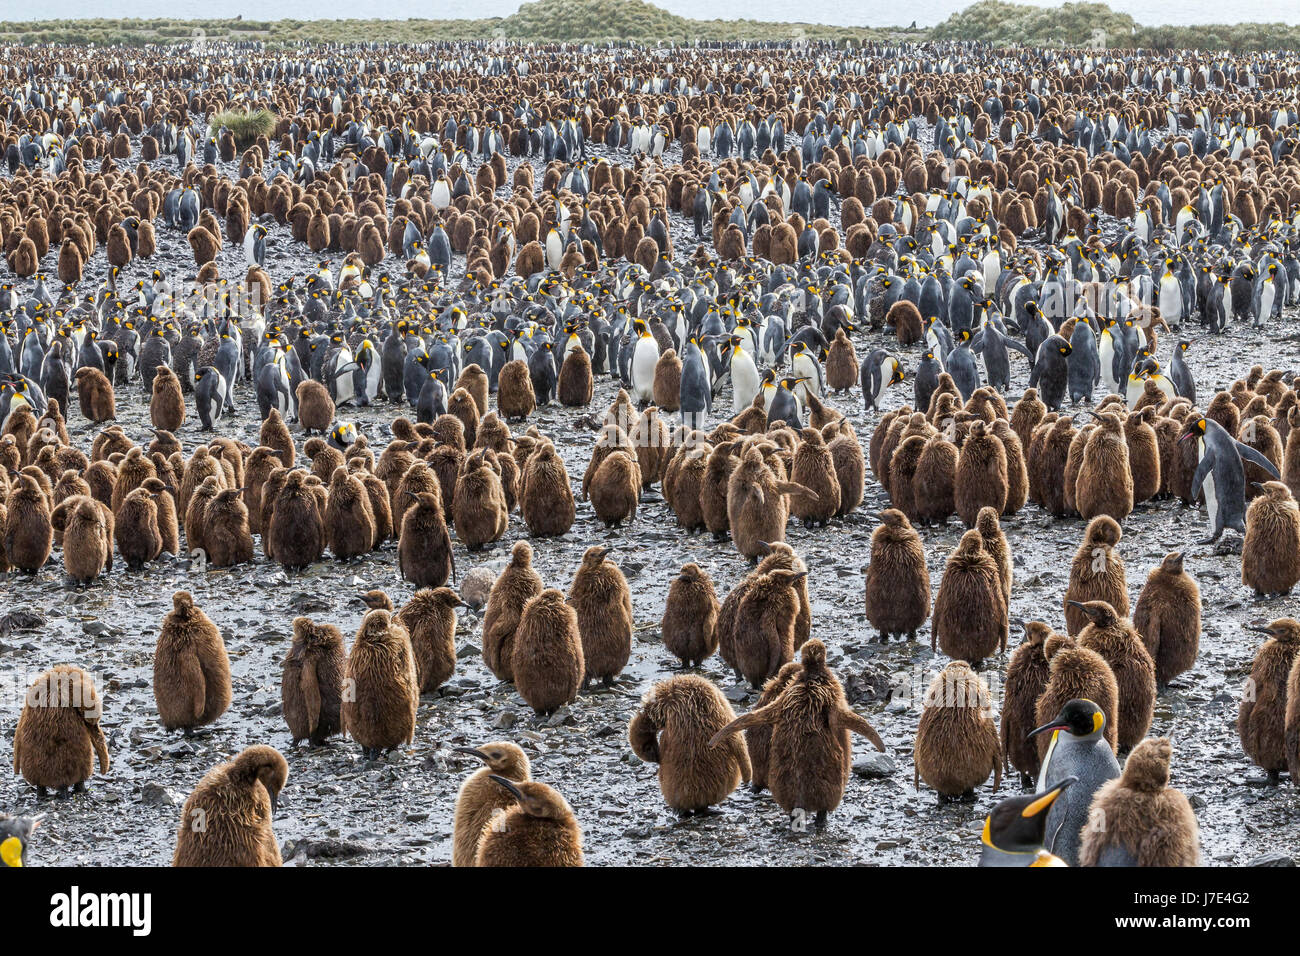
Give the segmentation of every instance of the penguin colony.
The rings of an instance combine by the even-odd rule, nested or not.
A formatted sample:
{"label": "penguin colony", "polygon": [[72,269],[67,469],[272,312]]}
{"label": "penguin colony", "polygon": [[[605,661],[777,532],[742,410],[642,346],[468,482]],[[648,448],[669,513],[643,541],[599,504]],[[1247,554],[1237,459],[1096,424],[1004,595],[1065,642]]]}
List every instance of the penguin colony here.
{"label": "penguin colony", "polygon": [[[988,814],[979,854],[985,865],[1187,865],[1200,859],[1196,820],[1177,782],[1177,742],[1150,736],[1156,699],[1196,666],[1203,617],[1197,573],[1232,574],[1261,609],[1237,656],[1250,675],[1237,715],[1242,754],[1275,782],[1300,770],[1300,624],[1279,610],[1300,578],[1300,399],[1293,370],[1242,366],[1240,379],[1215,382],[1203,361],[1220,335],[1281,336],[1300,301],[1300,120],[1284,91],[1294,65],[1280,57],[1143,56],[1062,50],[977,53],[877,47],[797,53],[777,48],[678,50],[671,75],[647,51],[394,47],[339,76],[336,50],[304,50],[264,82],[271,53],[219,42],[207,53],[176,50],[118,80],[104,50],[18,56],[3,68],[0,189],[0,569],[16,584],[59,576],[76,589],[129,584],[152,597],[165,567],[189,568],[158,621],[151,688],[166,732],[219,727],[234,701],[226,637],[204,610],[208,573],[275,564],[290,576],[332,560],[412,593],[397,605],[382,587],[365,593],[359,623],[280,614],[282,731],[295,766],[344,738],[367,760],[428,747],[427,706],[467,665],[456,650],[465,608],[481,610],[481,662],[550,728],[564,729],[567,708],[606,708],[647,626],[662,640],[664,671],[627,721],[627,751],[652,769],[667,808],[684,815],[713,811],[746,783],[796,828],[823,828],[842,801],[871,799],[850,782],[855,735],[885,751],[837,636],[817,628],[818,571],[865,565],[863,625],[887,647],[930,639],[934,666],[913,740],[887,733],[895,752],[911,751],[915,786],[963,803],[1013,770],[1032,792],[1004,799]],[[451,856],[456,865],[580,865],[592,794],[546,784],[546,751],[460,737],[454,768],[472,769],[456,799]],[[249,741],[190,787],[175,840],[176,865],[279,865],[273,820],[290,764],[276,748]],[[104,737],[93,650],[78,666],[59,664],[33,681],[13,735],[14,768],[41,798],[81,791],[129,743]],[[693,547],[652,616],[634,602],[623,547],[647,523]],[[1125,530],[1135,512],[1205,525],[1198,551],[1168,553],[1130,601]],[[1080,542],[1055,606],[1020,620],[1019,555],[1059,533]],[[279,115],[273,133],[241,146],[206,120],[236,99]],[[560,579],[532,567],[569,537],[604,534]],[[820,543],[862,521],[876,528],[857,557]],[[701,670],[716,654],[742,691],[734,696]],[[545,76],[592,66],[572,90]],[[424,70],[433,98],[394,79]],[[1231,528],[1241,546],[1206,550]],[[454,695],[436,708],[454,724]],[[933,540],[964,527],[954,548]]]}

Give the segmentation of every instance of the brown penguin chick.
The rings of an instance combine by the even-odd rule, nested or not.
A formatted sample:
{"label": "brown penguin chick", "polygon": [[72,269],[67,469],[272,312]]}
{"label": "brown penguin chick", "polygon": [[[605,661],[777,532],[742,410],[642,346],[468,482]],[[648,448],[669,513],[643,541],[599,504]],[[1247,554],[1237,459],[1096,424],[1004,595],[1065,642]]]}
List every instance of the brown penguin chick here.
{"label": "brown penguin chick", "polygon": [[323,516],[327,547],[338,560],[352,560],[371,551],[375,543],[375,525],[370,496],[362,481],[343,467],[338,467],[334,471],[330,481],[328,502]]}
{"label": "brown penguin chick", "polygon": [[515,798],[516,804],[491,825],[484,828],[475,858],[475,865],[481,867],[577,867],[583,865],[582,831],[568,804],[560,794],[548,785],[534,781],[515,782],[503,776],[491,774],[489,780],[502,787]]}
{"label": "brown penguin chick", "polygon": [[288,776],[288,765],[283,756],[271,746],[259,745],[245,749],[232,761],[214,768],[202,778],[183,806],[173,861],[174,867],[231,867],[280,866],[282,862],[279,846],[272,827],[272,818]]}
{"label": "brown penguin chick", "polygon": [[1283,482],[1288,486],[1294,496],[1300,495],[1300,405],[1293,405],[1287,413],[1286,420],[1288,427],[1281,472]]}
{"label": "brown penguin chick", "polygon": [[784,540],[789,505],[786,494],[800,494],[814,500],[817,493],[793,482],[782,480],[767,464],[759,447],[751,444],[742,454],[740,462],[732,472],[728,481],[727,496],[728,522],[737,551],[754,561],[763,551],[763,542],[780,542]]}
{"label": "brown penguin chick", "polygon": [[937,792],[942,802],[958,799],[968,803],[975,800],[974,789],[986,782],[991,771],[994,776],[994,792],[1000,788],[1003,760],[998,732],[992,716],[992,704],[988,688],[984,681],[965,661],[957,660],[949,663],[934,679],[927,690],[914,744],[914,786],[918,791],[921,778]]}
{"label": "brown penguin chick", "polygon": [[1270,636],[1255,654],[1238,713],[1237,729],[1246,756],[1267,773],[1271,783],[1277,783],[1279,772],[1288,768],[1286,744],[1286,715],[1290,706],[1288,699],[1288,680],[1300,647],[1300,623],[1292,618],[1279,618],[1262,627],[1248,628]]}
{"label": "brown penguin chick", "polygon": [[983,547],[981,533],[972,529],[964,534],[956,550],[949,556],[934,604],[931,631],[931,650],[937,644],[950,658],[967,661],[976,668],[988,657],[1006,648],[1009,626],[1008,614],[996,561]]}
{"label": "brown penguin chick", "polygon": [[1010,412],[1010,426],[1020,440],[1022,446],[1027,454],[1034,431],[1047,415],[1046,405],[1039,399],[1037,388],[1028,388]]}
{"label": "brown penguin chick", "polygon": [[790,476],[792,482],[813,492],[812,498],[801,493],[791,494],[790,510],[807,528],[824,526],[828,520],[840,511],[840,490],[833,460],[820,432],[810,427],[800,430],[802,440],[795,451]]}
{"label": "brown penguin chick", "polygon": [[417,685],[421,694],[430,693],[444,684],[454,674],[456,660],[455,635],[457,620],[455,608],[464,604],[453,590],[445,587],[418,589],[396,615],[394,620],[408,631],[416,668]]}
{"label": "brown penguin chick", "polygon": [[1120,417],[1114,413],[1107,412],[1100,415],[1093,413],[1098,423],[1085,445],[1075,490],[1076,508],[1085,521],[1100,515],[1106,515],[1121,522],[1132,512],[1134,500],[1133,477],[1130,468],[1128,450]]}
{"label": "brown penguin chick", "polygon": [[403,515],[398,542],[398,569],[400,574],[417,587],[440,587],[455,577],[454,555],[439,496],[431,492],[407,492],[414,502]]}
{"label": "brown penguin chick", "polygon": [[1111,605],[1117,615],[1125,617],[1130,613],[1124,560],[1116,548],[1123,534],[1117,520],[1105,515],[1091,519],[1086,529],[1084,537],[1072,561],[1069,581],[1063,601],[1068,636],[1076,636],[1088,621],[1088,616],[1071,602],[1103,601]]}
{"label": "brown penguin chick", "polygon": [[734,711],[718,688],[710,681],[700,676],[682,674],[658,683],[643,697],[640,707],[629,723],[628,736],[633,752],[644,761],[657,764],[660,788],[668,807],[686,816],[722,802],[742,783],[751,780],[751,766],[745,742],[741,736],[727,736],[723,746],[712,748],[707,745],[712,736],[735,719]]}
{"label": "brown penguin chick", "polygon": [[[1065,472],[1071,444],[1075,431],[1069,416],[1061,416],[1049,426],[1045,424],[1035,433],[1036,454],[1031,450],[1028,460],[1031,477],[1031,486],[1037,489],[1039,503],[1048,513],[1061,518],[1073,510],[1067,507],[1065,496]],[[1041,445],[1036,441],[1041,434]]]}
{"label": "brown penguin chick", "polygon": [[1105,659],[1116,679],[1118,691],[1118,714],[1117,743],[1121,751],[1129,750],[1145,736],[1151,724],[1156,694],[1155,664],[1129,618],[1119,616],[1111,606],[1103,601],[1090,601],[1085,603],[1075,602],[1075,606],[1091,618],[1078,637],[1079,646],[1094,651]]}
{"label": "brown penguin chick", "polygon": [[836,515],[841,517],[855,510],[862,502],[865,489],[865,462],[861,447],[851,424],[845,419],[840,419],[836,433],[833,437],[829,434],[830,425],[825,432],[840,491],[840,504]]}
{"label": "brown penguin chick", "polygon": [[258,446],[249,455],[245,465],[245,474],[243,492],[243,499],[248,510],[250,531],[260,535],[265,531],[261,524],[261,515],[264,489],[271,472],[280,466],[278,455],[274,450],[266,446]]}
{"label": "brown penguin chick", "polygon": [[188,516],[190,499],[194,491],[207,477],[215,477],[219,485],[224,483],[225,474],[219,461],[204,444],[194,450],[194,454],[185,464],[184,473],[176,500],[179,512],[183,519]]}
{"label": "brown penguin chick", "polygon": [[393,536],[393,524],[387,488],[379,478],[365,468],[364,459],[354,458],[349,461],[349,472],[357,477],[361,483],[369,501],[374,531],[371,549],[376,549],[385,541]]}
{"label": "brown penguin chick", "polygon": [[151,460],[144,455],[144,449],[136,445],[119,464],[110,504],[115,513],[129,493],[142,485],[148,478],[156,476],[156,469]]}
{"label": "brown penguin chick", "polygon": [[1004,759],[1019,772],[1022,786],[1032,787],[1042,767],[1036,739],[1028,736],[1037,726],[1035,704],[1048,685],[1049,665],[1044,652],[1045,641],[1052,635],[1051,627],[1040,621],[1030,621],[1024,625],[1025,639],[1011,654],[1004,683],[1000,730],[1001,745]]}
{"label": "brown penguin chick", "polygon": [[1152,500],[1159,492],[1162,480],[1157,436],[1152,424],[1156,420],[1157,410],[1150,407],[1139,412],[1132,412],[1126,417],[1123,428],[1128,454],[1129,467],[1132,478],[1134,504]]}
{"label": "brown penguin chick", "polygon": [[518,541],[513,545],[511,560],[492,586],[484,612],[482,636],[484,662],[499,680],[513,681],[512,661],[514,637],[525,605],[544,590],[543,582],[531,565],[532,547],[527,541]]}
{"label": "brown penguin chick", "polygon": [[829,348],[825,364],[826,382],[828,389],[837,392],[846,392],[859,383],[859,362],[853,345],[842,326],[837,329]]}
{"label": "brown penguin chick", "polygon": [[321,558],[325,545],[325,534],[321,510],[315,494],[307,482],[307,472],[295,468],[284,476],[284,482],[275,497],[263,544],[269,558],[276,560],[287,570],[300,570]]}
{"label": "brown penguin chick", "polygon": [[91,422],[99,423],[116,419],[114,389],[104,372],[90,366],[84,366],[77,371],[75,378],[82,415]]}
{"label": "brown penguin chick", "polygon": [[220,631],[201,609],[194,604],[192,596],[187,591],[176,591],[173,596],[173,608],[163,619],[154,653],[153,690],[161,722],[167,730],[182,729],[187,736],[195,728],[212,723],[226,711],[231,701],[231,682],[228,656]]}
{"label": "brown penguin chick", "polygon": [[327,443],[323,438],[313,437],[304,443],[303,452],[311,461],[310,473],[314,475],[323,482],[331,480],[332,476],[336,469],[345,467],[345,460],[342,452]]}
{"label": "brown penguin chick", "polygon": [[596,546],[586,549],[569,591],[567,602],[575,611],[582,648],[584,671],[582,685],[584,690],[593,679],[598,679],[606,686],[610,686],[626,665],[631,653],[633,622],[630,591],[624,575],[617,565],[607,559],[610,548]]}
{"label": "brown penguin chick", "polygon": [[697,667],[717,650],[716,628],[719,610],[714,584],[707,572],[694,562],[684,565],[670,587],[661,624],[661,631],[665,648],[680,660],[683,667]]}
{"label": "brown penguin chick", "polygon": [[202,225],[196,225],[186,236],[192,250],[195,264],[201,267],[215,260],[221,246],[221,241],[219,237]]}
{"label": "brown penguin chick", "polygon": [[449,397],[447,404],[447,414],[456,419],[461,423],[463,430],[463,438],[460,449],[464,452],[466,445],[473,447],[481,414],[473,396],[466,389],[456,388]]}
{"label": "brown penguin chick", "polygon": [[916,305],[908,300],[900,299],[891,306],[885,317],[885,323],[893,327],[900,346],[908,346],[922,341],[924,337],[924,326],[920,312]]}
{"label": "brown penguin chick", "polygon": [[1269,481],[1262,484],[1256,483],[1261,493],[1249,504],[1246,515],[1246,533],[1242,551],[1241,582],[1253,589],[1257,598],[1278,594],[1287,595],[1300,579],[1300,509],[1287,486],[1282,481]]}
{"label": "brown penguin chick", "polygon": [[680,409],[680,394],[682,363],[675,349],[670,348],[663,351],[657,359],[653,377],[652,394],[654,405],[664,412],[675,413]]}
{"label": "brown penguin chick", "polygon": [[172,492],[160,478],[150,478],[140,487],[150,493],[157,506],[158,529],[162,540],[162,550],[172,554],[179,554],[179,528],[174,497]]}
{"label": "brown penguin chick", "polygon": [[414,462],[398,482],[393,498],[393,515],[394,525],[400,533],[401,526],[407,512],[415,503],[417,496],[422,493],[432,494],[438,499],[440,506],[443,500],[441,482],[436,473],[425,460],[421,459]]}
{"label": "brown penguin chick", "polygon": [[14,735],[14,773],[21,773],[26,781],[36,787],[38,799],[45,799],[47,789],[55,789],[65,796],[69,787],[80,793],[94,773],[94,760],[98,757],[101,774],[110,770],[107,742],[100,726],[102,703],[92,678],[82,669],[69,665],[58,665],[38,676],[28,689]]}
{"label": "brown penguin chick", "polygon": [[935,434],[926,439],[912,478],[912,494],[917,521],[924,523],[943,522],[955,512],[955,484],[959,451],[956,445],[942,434]]}
{"label": "brown penguin chick", "polygon": [[283,661],[281,692],[283,714],[294,744],[308,739],[312,746],[319,746],[332,736],[341,732],[341,712],[346,661],[342,634],[333,625],[319,624],[304,616],[293,619],[292,644]]}
{"label": "brown penguin chick", "polygon": [[128,494],[116,514],[114,522],[114,539],[121,557],[129,569],[138,571],[145,563],[155,560],[163,551],[163,539],[159,527],[158,503],[155,494],[142,486]]}
{"label": "brown penguin chick", "polygon": [[993,423],[993,433],[1002,442],[1007,460],[1008,489],[1006,502],[1000,514],[1009,515],[1017,513],[1023,508],[1028,498],[1028,470],[1022,443],[1005,418],[998,417]]}
{"label": "brown penguin chick", "polygon": [[184,520],[184,525],[187,547],[191,555],[206,554],[208,550],[205,526],[208,505],[222,492],[221,479],[215,475],[209,475],[194,490],[190,497]]}
{"label": "brown penguin chick", "polygon": [[464,780],[458,792],[453,821],[452,867],[470,867],[476,865],[477,850],[485,828],[517,804],[514,796],[490,778],[494,775],[518,783],[530,780],[530,762],[523,750],[513,742],[498,741],[475,748],[461,747],[452,748],[457,752],[469,755],[482,762],[482,766]]}
{"label": "brown penguin chick", "polygon": [[977,420],[971,424],[970,431],[960,449],[954,481],[954,504],[958,515],[968,528],[974,525],[980,509],[987,506],[992,507],[1001,515],[1006,505],[1008,486],[1006,450],[984,420]]}
{"label": "brown penguin chick", "polygon": [[796,586],[809,572],[788,568],[775,568],[751,576],[735,610],[731,629],[732,655],[736,670],[755,688],[759,688],[785,664],[793,658],[795,647],[795,626],[799,608],[799,597]]}
{"label": "brown penguin chick", "polygon": [[1284,725],[1284,748],[1287,766],[1293,784],[1300,786],[1300,663],[1293,662],[1287,682],[1287,692]]}
{"label": "brown penguin chick", "polygon": [[997,511],[990,507],[983,507],[976,517],[975,529],[980,534],[984,550],[993,558],[997,566],[1005,603],[1010,609],[1013,573],[1011,557],[1006,538],[1000,527]]}
{"label": "brown penguin chick", "polygon": [[1063,498],[1065,513],[1070,514],[1077,514],[1077,506],[1078,475],[1082,466],[1084,453],[1089,438],[1096,429],[1096,423],[1089,422],[1080,429],[1074,432],[1070,440],[1069,450],[1065,460],[1065,466],[1063,474]]}
{"label": "brown penguin chick", "polygon": [[724,441],[713,446],[708,456],[701,482],[698,498],[702,521],[715,540],[724,540],[730,529],[728,510],[728,494],[731,476],[741,461],[734,453],[737,445],[730,441]]}
{"label": "brown penguin chick", "polygon": [[501,418],[508,422],[525,420],[536,408],[536,400],[527,363],[521,359],[515,359],[505,364],[498,373],[497,410]]}
{"label": "brown penguin chick", "polygon": [[278,410],[273,407],[260,426],[259,437],[259,445],[274,449],[278,454],[282,465],[287,469],[293,468],[296,461],[296,448],[292,437]]}
{"label": "brown penguin chick", "polygon": [[329,431],[335,417],[335,404],[326,386],[312,379],[305,379],[297,385],[296,392],[298,419],[306,436],[315,432],[323,435]]}
{"label": "brown penguin chick", "polygon": [[554,588],[544,590],[525,604],[515,631],[511,649],[511,669],[516,688],[523,699],[540,716],[546,717],[576,698],[584,677],[585,668],[582,643],[575,609],[565,602],[563,593]]}
{"label": "brown penguin chick", "polygon": [[560,369],[557,386],[557,397],[560,403],[567,407],[585,407],[590,404],[593,391],[593,377],[590,357],[580,344],[576,344],[566,353]]}
{"label": "brown penguin chick", "polygon": [[635,457],[625,448],[613,448],[602,460],[592,476],[588,491],[588,495],[597,518],[608,528],[620,527],[624,521],[635,519],[641,491],[643,474]]}
{"label": "brown penguin chick", "polygon": [[923,544],[919,535],[902,512],[892,508],[880,513],[881,524],[873,531],[871,539],[870,563],[865,570],[865,611],[869,623],[879,631],[881,640],[886,643],[893,634],[906,635],[909,640],[914,640],[916,632],[930,615],[930,581]]}
{"label": "brown penguin chick", "polygon": [[[1097,704],[1105,716],[1104,736],[1113,751],[1118,749],[1117,741],[1119,713],[1119,693],[1116,678],[1105,659],[1094,651],[1079,646],[1073,638],[1053,633],[1044,640],[1044,654],[1048,661],[1049,672],[1048,683],[1035,706],[1034,727],[1041,726],[1054,719],[1064,705],[1073,699],[1089,700]],[[1040,763],[1050,746],[1050,735],[1040,734],[1034,738]]]}
{"label": "brown penguin chick", "polygon": [[248,510],[242,499],[242,489],[223,489],[206,506],[203,522],[203,532],[209,563],[212,567],[227,567],[253,561],[254,544],[248,521]]}
{"label": "brown penguin chick", "polygon": [[1087,820],[1082,829],[1079,862],[1081,866],[1191,867],[1200,864],[1198,824],[1191,804],[1183,793],[1168,786],[1170,777],[1171,742],[1166,738],[1152,738],[1141,741],[1126,759],[1121,777],[1104,782],[1093,797]]}
{"label": "brown penguin chick", "polygon": [[77,495],[61,503],[52,514],[52,525],[57,530],[62,527],[63,540],[62,553],[65,570],[69,579],[79,585],[88,585],[103,572],[112,570],[114,523],[108,506],[88,496]]}
{"label": "brown penguin chick", "polygon": [[507,531],[509,512],[500,475],[493,465],[497,460],[496,454],[489,449],[480,449],[467,458],[457,481],[457,490],[452,509],[457,538],[471,551],[478,551],[485,545],[499,540]]}
{"label": "brown penguin chick", "polygon": [[351,692],[344,695],[341,712],[344,733],[361,745],[364,759],[372,760],[414,739],[419,693],[415,664],[409,634],[387,609],[375,609],[367,612],[356,634],[348,656],[344,674],[344,687]]}
{"label": "brown penguin chick", "polygon": [[524,519],[533,537],[559,536],[568,532],[574,523],[576,511],[570,480],[563,461],[550,441],[545,439],[524,464],[521,503]]}
{"label": "brown penguin chick", "polygon": [[485,371],[478,364],[470,363],[464,367],[456,381],[454,390],[465,389],[473,399],[476,405],[480,419],[488,413],[489,387],[489,380]]}
{"label": "brown penguin chick", "polygon": [[848,782],[852,758],[850,732],[866,737],[883,753],[883,741],[867,721],[849,709],[841,684],[826,664],[826,645],[814,638],[802,647],[800,666],[776,699],[732,721],[710,739],[710,747],[719,747],[731,734],[766,725],[771,731],[766,779],[778,804],[801,828],[811,814],[818,829],[825,826],[827,814],[839,805]]}
{"label": "brown penguin chick", "polygon": [[[751,763],[751,789],[756,794],[767,788],[772,727],[765,723],[745,729],[744,734],[747,748]],[[793,678],[802,671],[802,662],[790,661],[763,685],[763,689],[754,705],[755,710],[760,709],[778,698]]]}
{"label": "brown penguin chick", "polygon": [[177,431],[186,419],[186,406],[180,381],[171,368],[165,365],[159,365],[152,384],[150,404],[150,419],[154,428],[171,432]]}
{"label": "brown penguin chick", "polygon": [[1198,651],[1201,628],[1201,599],[1198,584],[1184,569],[1184,556],[1182,552],[1172,552],[1150,571],[1133,613],[1133,624],[1154,662],[1157,685],[1163,687],[1194,665]]}

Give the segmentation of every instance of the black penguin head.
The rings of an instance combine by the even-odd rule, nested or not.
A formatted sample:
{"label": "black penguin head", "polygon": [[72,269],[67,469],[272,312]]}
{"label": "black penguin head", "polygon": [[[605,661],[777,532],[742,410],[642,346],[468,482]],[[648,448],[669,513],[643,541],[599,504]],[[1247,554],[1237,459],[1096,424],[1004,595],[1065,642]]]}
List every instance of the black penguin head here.
{"label": "black penguin head", "polygon": [[1000,802],[986,818],[981,842],[992,848],[1013,853],[1031,853],[1043,848],[1048,812],[1055,801],[1067,788],[1078,780],[1072,776],[1064,779],[1048,791],[1009,798]]}
{"label": "black penguin head", "polygon": [[1077,737],[1085,737],[1102,731],[1105,725],[1105,716],[1101,709],[1095,702],[1085,699],[1073,699],[1066,703],[1054,719],[1030,732],[1027,736],[1032,737],[1042,733],[1063,730]]}
{"label": "black penguin head", "polygon": [[1180,442],[1188,440],[1196,437],[1205,435],[1207,428],[1207,418],[1201,417],[1196,420],[1189,425],[1187,430],[1180,438]]}

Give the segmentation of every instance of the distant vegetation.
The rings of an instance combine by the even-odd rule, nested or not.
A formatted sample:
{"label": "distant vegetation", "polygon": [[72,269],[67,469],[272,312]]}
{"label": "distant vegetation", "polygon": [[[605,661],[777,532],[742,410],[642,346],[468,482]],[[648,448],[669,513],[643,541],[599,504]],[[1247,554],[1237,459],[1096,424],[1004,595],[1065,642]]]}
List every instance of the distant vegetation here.
{"label": "distant vegetation", "polygon": [[1300,28],[1279,24],[1252,24],[1163,27],[1144,26],[1100,3],[1067,3],[1056,9],[990,0],[978,1],[930,30],[883,26],[839,27],[802,23],[770,23],[752,20],[697,20],[679,17],[643,0],[539,0],[525,4],[510,17],[473,20],[115,20],[103,19],[0,23],[0,43],[129,45],[184,44],[209,40],[254,40],[273,45],[358,42],[414,42],[436,40],[583,42],[633,41],[647,44],[747,40],[786,42],[802,39],[860,43],[883,40],[967,40],[1003,46],[1042,45],[1124,48],[1235,50],[1300,49]]}
{"label": "distant vegetation", "polygon": [[251,112],[232,110],[219,113],[211,117],[209,124],[214,133],[224,127],[228,128],[233,136],[239,149],[244,150],[255,143],[259,135],[271,136],[275,129],[277,117],[268,110],[262,109]]}

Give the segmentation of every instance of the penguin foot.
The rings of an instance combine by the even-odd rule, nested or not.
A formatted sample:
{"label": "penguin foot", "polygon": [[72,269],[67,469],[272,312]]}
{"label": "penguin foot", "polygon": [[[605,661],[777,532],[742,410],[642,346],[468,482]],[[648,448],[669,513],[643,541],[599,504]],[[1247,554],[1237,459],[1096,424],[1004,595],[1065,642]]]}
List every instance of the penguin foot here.
{"label": "penguin foot", "polygon": [[49,795],[47,789],[41,785],[36,788],[37,792],[36,797],[37,801],[44,801],[48,799]]}
{"label": "penguin foot", "polygon": [[977,798],[974,789],[969,789],[958,797],[958,801],[962,803],[971,804],[975,803]]}
{"label": "penguin foot", "polygon": [[825,829],[827,825],[828,812],[825,809],[817,812],[814,825],[817,830],[821,831]]}
{"label": "penguin foot", "polygon": [[1035,781],[1028,774],[1020,773],[1020,782],[1022,789],[1031,790],[1035,787]]}
{"label": "penguin foot", "polygon": [[56,796],[58,800],[69,800],[71,795],[68,786],[63,786],[58,789]]}
{"label": "penguin foot", "polygon": [[73,790],[74,794],[82,794],[86,792],[86,788],[85,781],[81,781],[74,785]]}

